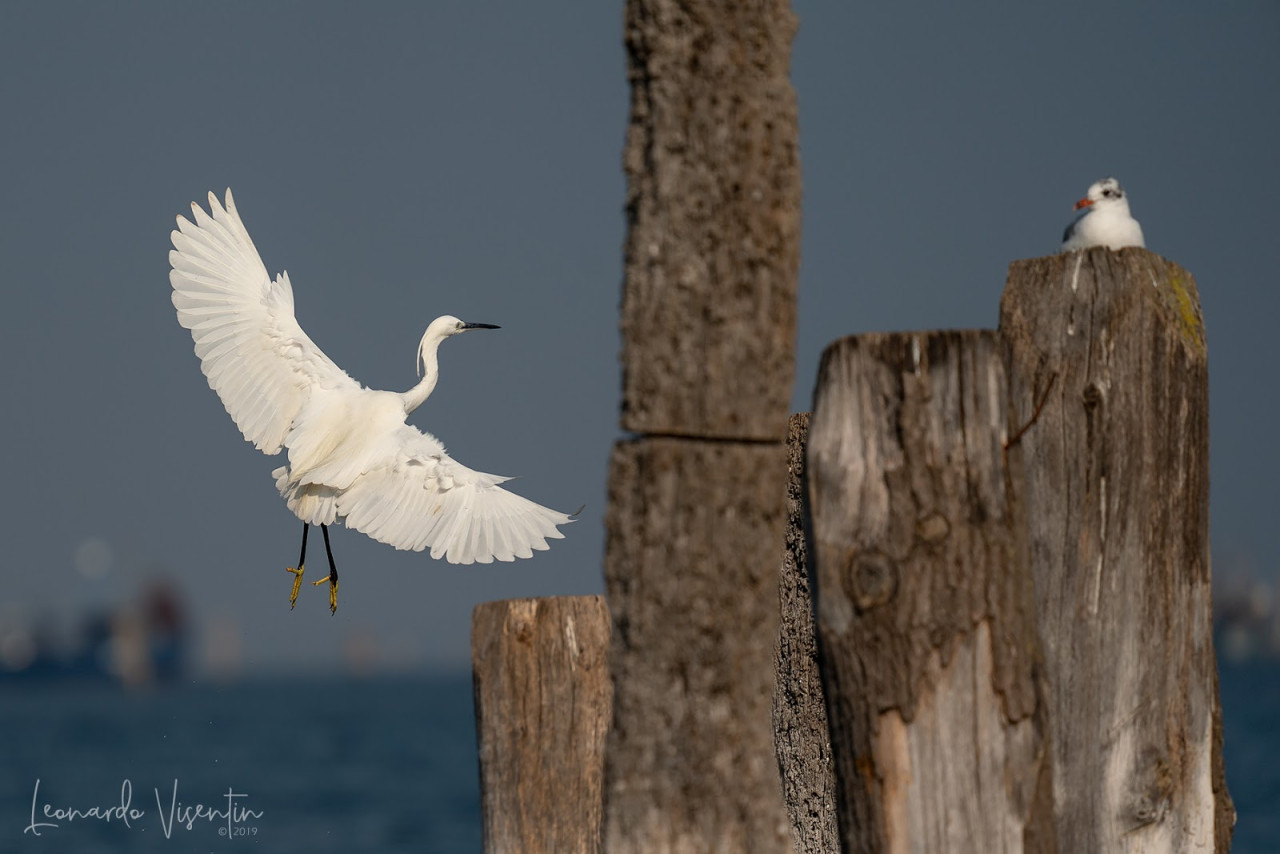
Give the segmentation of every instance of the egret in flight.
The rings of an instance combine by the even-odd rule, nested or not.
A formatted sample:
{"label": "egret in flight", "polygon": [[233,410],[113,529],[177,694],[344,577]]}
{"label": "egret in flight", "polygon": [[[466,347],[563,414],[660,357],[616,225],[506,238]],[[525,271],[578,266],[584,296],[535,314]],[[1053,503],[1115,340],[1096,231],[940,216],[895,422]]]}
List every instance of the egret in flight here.
{"label": "egret in flight", "polygon": [[420,382],[404,393],[363,388],[315,345],[295,320],[293,292],[286,272],[272,281],[227,191],[225,208],[211,192],[208,213],[193,202],[193,222],[179,215],[170,253],[172,298],[180,325],[190,330],[203,373],[246,439],[269,456],[287,449],[287,464],[272,471],[278,491],[303,524],[302,546],[289,600],[293,608],[302,582],[309,526],[322,527],[330,574],[312,584],[329,583],[331,612],[336,612],[338,576],[329,542],[328,526],[339,521],[399,550],[429,550],[432,557],[459,564],[514,560],[548,548],[547,539],[564,537],[557,527],[574,519],[500,488],[504,477],[474,471],[451,458],[439,440],[405,422],[433,391],[438,379],[437,349],[446,338],[471,330],[499,328],[443,315],[429,324],[417,349]]}

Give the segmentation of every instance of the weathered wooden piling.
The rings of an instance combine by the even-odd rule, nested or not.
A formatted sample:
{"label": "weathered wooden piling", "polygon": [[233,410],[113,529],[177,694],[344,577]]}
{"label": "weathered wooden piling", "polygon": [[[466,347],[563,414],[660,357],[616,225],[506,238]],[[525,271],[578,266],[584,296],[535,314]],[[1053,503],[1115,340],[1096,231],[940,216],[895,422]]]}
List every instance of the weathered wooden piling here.
{"label": "weathered wooden piling", "polygon": [[1001,348],[995,333],[982,331],[859,336],[836,341],[823,353],[809,438],[808,472],[816,579],[817,626],[840,795],[840,824],[845,852],[910,851],[987,852],[1043,851],[1052,826],[1046,710],[1043,704],[1022,507],[1004,463],[1006,400]]}
{"label": "weathered wooden piling", "polygon": [[472,649],[484,847],[485,854],[595,854],[601,850],[603,764],[606,735],[611,718],[611,685],[607,662],[610,626],[607,608],[599,595],[484,602],[473,613]]}
{"label": "weathered wooden piling", "polygon": [[823,356],[812,419],[786,419],[793,370],[800,189],[795,104],[787,73],[795,22],[785,0],[736,4],[699,0],[627,0],[625,24],[632,98],[626,153],[628,235],[623,303],[623,439],[611,454],[605,569],[611,637],[602,601],[546,599],[480,606],[472,629],[486,852],[976,852],[1228,852],[1234,815],[1223,772],[1209,584],[1207,350],[1195,282],[1183,269],[1142,249],[1097,249],[1012,264],[996,331],[871,334],[834,342]]}
{"label": "weathered wooden piling", "polygon": [[628,184],[623,327],[623,428],[638,437],[617,443],[611,458],[605,576],[614,629],[611,662],[615,685],[614,723],[606,758],[606,848],[611,852],[783,852],[789,837],[775,762],[770,707],[777,612],[777,569],[784,522],[785,433],[794,363],[795,289],[798,264],[800,183],[794,94],[789,81],[789,54],[796,23],[785,0],[737,4],[699,0],[628,0],[625,21],[632,99],[624,163]]}
{"label": "weathered wooden piling", "polygon": [[791,415],[788,433],[788,468],[786,488],[787,527],[779,578],[779,630],[775,662],[776,680],[773,709],[776,751],[786,808],[791,821],[793,854],[833,854],[839,851],[840,841],[837,817],[837,795],[829,726],[820,670],[812,608],[811,564],[808,550],[805,458],[811,413]]}
{"label": "weathered wooden piling", "polygon": [[1226,852],[1235,816],[1224,782],[1210,599],[1207,345],[1196,285],[1190,273],[1149,251],[1133,248],[1115,252],[1097,249],[1013,263],[1001,304],[999,328],[1007,350],[1012,423],[1029,419],[1038,400],[1046,400],[1037,422],[1009,452],[1022,459],[1038,617],[1048,675],[1059,851],[1103,852]]}

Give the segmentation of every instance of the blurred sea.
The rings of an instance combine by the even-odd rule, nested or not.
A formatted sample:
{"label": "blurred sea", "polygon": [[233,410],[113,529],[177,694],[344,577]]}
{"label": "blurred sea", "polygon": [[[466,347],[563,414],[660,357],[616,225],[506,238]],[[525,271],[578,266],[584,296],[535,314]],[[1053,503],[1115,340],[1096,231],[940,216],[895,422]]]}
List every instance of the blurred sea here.
{"label": "blurred sea", "polygon": [[[180,685],[130,692],[109,683],[0,682],[0,851],[151,852],[231,851],[240,848],[282,854],[336,852],[476,854],[481,850],[477,766],[469,673],[408,679],[330,680],[281,679]],[[1271,854],[1280,849],[1280,663],[1224,664],[1221,672],[1227,779],[1239,813],[1234,854]],[[131,818],[61,820],[42,817],[43,809],[120,808],[126,780]],[[36,795],[36,821],[60,824],[30,831],[32,798]],[[197,804],[220,811],[213,820],[195,812]]]}
{"label": "blurred sea", "polygon": [[[429,678],[308,680],[300,678],[166,686],[129,692],[109,682],[0,682],[0,852],[189,852],[251,850],[283,854],[337,852],[475,854],[481,850],[478,781],[470,673]],[[130,822],[84,818],[69,822],[41,817],[44,803],[57,808],[120,807],[124,780],[131,786],[131,809],[145,813]],[[221,811],[218,818],[183,821],[182,808],[199,804]],[[28,832],[35,780],[39,779],[36,821],[60,824]],[[226,818],[228,789],[236,796],[230,827]]]}
{"label": "blurred sea", "polygon": [[1224,732],[1224,758],[1228,787],[1233,798],[1238,816],[1232,847],[1233,854],[1273,854],[1280,851],[1280,661],[1268,659],[1235,664],[1220,661],[1220,692],[1223,708]]}

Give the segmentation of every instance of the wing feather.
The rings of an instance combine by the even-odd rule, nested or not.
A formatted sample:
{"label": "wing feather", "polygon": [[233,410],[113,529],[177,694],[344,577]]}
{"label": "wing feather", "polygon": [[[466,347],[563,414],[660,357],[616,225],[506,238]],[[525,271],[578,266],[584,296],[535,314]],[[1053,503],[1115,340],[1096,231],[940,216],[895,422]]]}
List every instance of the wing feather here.
{"label": "wing feather", "polygon": [[294,315],[292,289],[286,273],[272,281],[236,209],[230,189],[224,207],[213,194],[209,193],[209,213],[196,204],[192,204],[193,221],[180,216],[171,238],[175,250],[170,251],[172,299],[180,324],[190,330],[203,373],[246,439],[268,455],[279,452],[295,418],[314,388],[360,387],[357,383],[328,358],[299,326]]}
{"label": "wing feather", "polygon": [[548,548],[547,540],[564,537],[557,527],[572,521],[569,516],[534,503],[497,485],[507,478],[475,471],[451,459],[436,438],[407,425],[396,430],[388,457],[356,478],[337,499],[338,515],[345,517],[345,525],[398,549],[418,551],[429,549],[433,558],[443,557],[451,563],[467,564],[514,560]]}

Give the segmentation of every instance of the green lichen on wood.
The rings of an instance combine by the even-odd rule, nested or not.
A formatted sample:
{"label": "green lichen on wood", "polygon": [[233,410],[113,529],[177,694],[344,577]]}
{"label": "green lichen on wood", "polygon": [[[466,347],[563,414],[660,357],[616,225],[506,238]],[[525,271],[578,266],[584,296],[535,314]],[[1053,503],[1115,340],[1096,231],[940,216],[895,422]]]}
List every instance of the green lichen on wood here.
{"label": "green lichen on wood", "polygon": [[1198,355],[1205,355],[1207,351],[1207,344],[1202,314],[1199,305],[1198,296],[1194,292],[1195,284],[1192,278],[1188,284],[1190,276],[1175,265],[1170,264],[1164,277],[1168,286],[1167,293],[1171,295],[1171,307],[1177,316],[1179,329],[1185,344]]}

